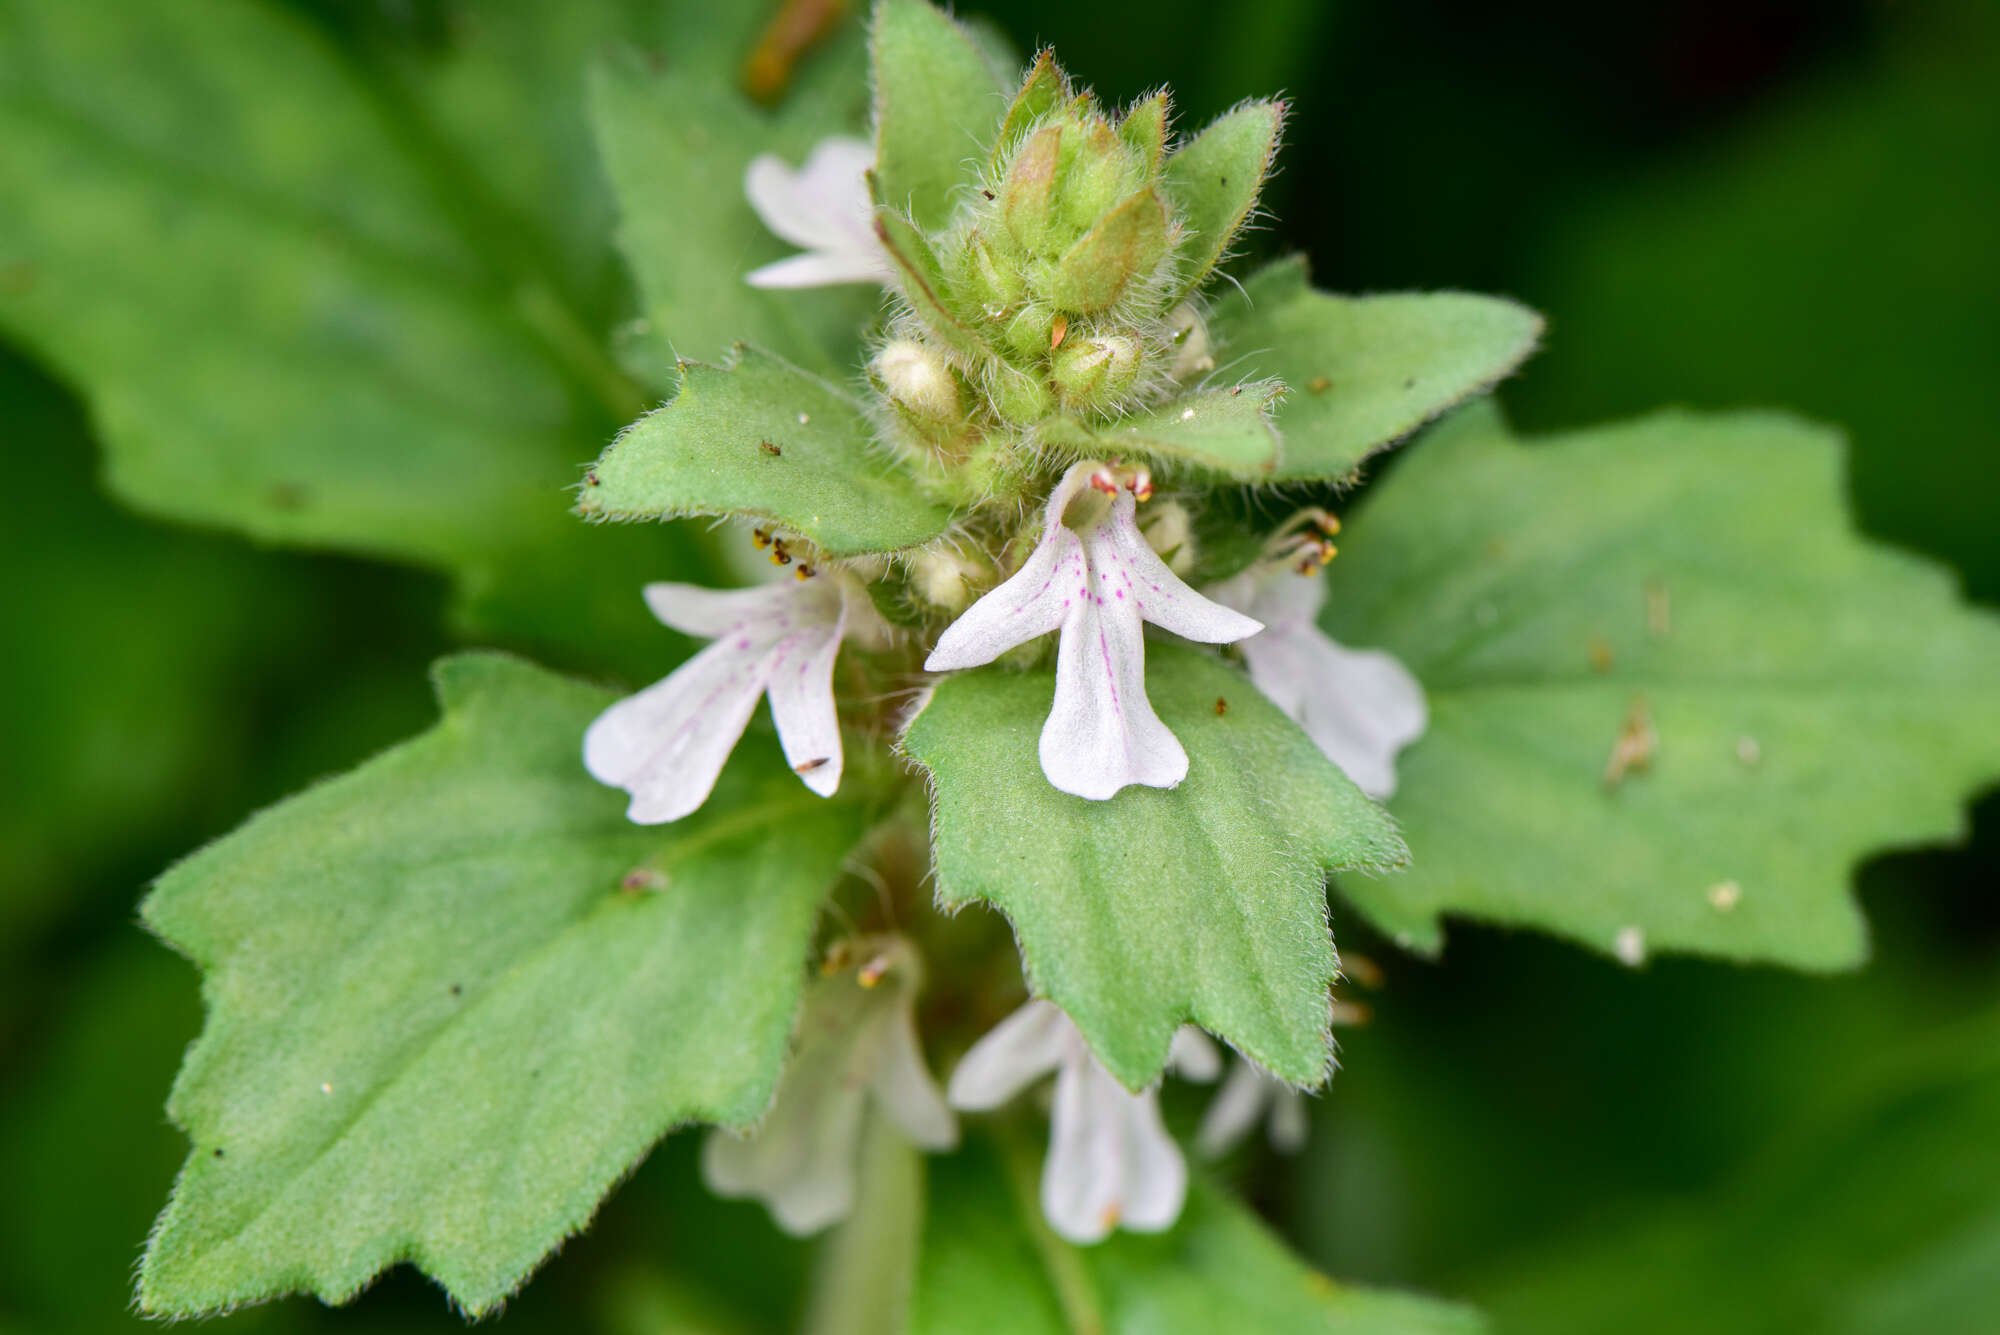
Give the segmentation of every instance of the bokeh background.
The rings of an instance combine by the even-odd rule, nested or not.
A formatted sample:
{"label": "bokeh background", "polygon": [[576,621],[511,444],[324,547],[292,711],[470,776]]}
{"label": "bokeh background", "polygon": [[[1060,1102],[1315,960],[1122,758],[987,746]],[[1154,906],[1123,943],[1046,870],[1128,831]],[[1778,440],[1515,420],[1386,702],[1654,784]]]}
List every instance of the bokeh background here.
{"label": "bokeh background", "polygon": [[[1343,291],[1452,287],[1512,294],[1550,315],[1547,348],[1501,396],[1522,427],[1557,429],[1671,404],[1788,406],[1851,431],[1853,507],[1869,533],[1953,564],[1979,600],[2000,596],[2000,7],[1987,0],[1647,0],[1631,4],[1237,0],[997,0],[979,7],[1026,49],[1046,38],[1109,99],[1172,83],[1185,120],[1201,121],[1248,92],[1289,91],[1296,109],[1262,248],[1305,250],[1322,285]],[[1298,1166],[1255,1153],[1225,1170],[1312,1258],[1336,1275],[1466,1297],[1513,1331],[1989,1331],[2000,1329],[2000,799],[1972,806],[1965,846],[1881,856],[1856,877],[1875,930],[1875,961],[1862,973],[1822,978],[1668,958],[1635,971],[1534,936],[1457,925],[1441,964],[1403,958],[1336,914],[1336,934],[1384,968],[1372,1025],[1345,1033],[1342,1072],[1316,1110],[1315,1142]],[[0,587],[0,1332],[138,1330],[127,1310],[130,1271],[185,1148],[161,1104],[201,1013],[195,971],[138,929],[132,909],[151,875],[255,810],[428,724],[427,661],[449,647],[438,578],[360,562],[279,552],[143,520],[100,496],[88,414],[28,356],[0,344]],[[785,1322],[807,1254],[776,1237],[755,1207],[713,1203],[690,1187],[689,1137],[663,1147],[500,1320],[505,1327],[660,1332],[674,1314],[734,1295],[752,1326]],[[404,1271],[340,1313],[297,1299],[230,1318],[225,1329],[452,1329],[442,1295]],[[295,0],[334,42],[436,49],[452,25],[431,0]]]}

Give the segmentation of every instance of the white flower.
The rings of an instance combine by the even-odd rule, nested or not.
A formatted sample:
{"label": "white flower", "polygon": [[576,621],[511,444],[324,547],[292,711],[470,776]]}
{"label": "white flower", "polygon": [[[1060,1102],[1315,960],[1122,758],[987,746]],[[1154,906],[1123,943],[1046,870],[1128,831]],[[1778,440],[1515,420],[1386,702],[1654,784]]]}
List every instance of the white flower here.
{"label": "white flower", "polygon": [[1384,650],[1348,650],[1320,631],[1315,620],[1326,595],[1322,577],[1299,573],[1290,563],[1279,561],[1256,567],[1206,590],[1210,596],[1265,623],[1263,631],[1242,642],[1242,650],[1253,684],[1281,710],[1298,722],[1319,749],[1370,797],[1380,801],[1392,795],[1396,786],[1395,758],[1399,750],[1421,736],[1428,723],[1423,688],[1400,662]]}
{"label": "white flower", "polygon": [[769,230],[805,251],[748,273],[749,284],[765,288],[802,288],[861,282],[888,283],[893,276],[872,226],[873,209],[864,175],[873,163],[874,150],[867,142],[844,136],[832,136],[819,142],[800,169],[792,170],[780,157],[766,153],[754,158],[746,172],[744,186],[750,204]]}
{"label": "white flower", "polygon": [[[1042,1175],[1042,1210],[1057,1233],[1078,1245],[1102,1241],[1115,1226],[1143,1232],[1165,1231],[1178,1218],[1186,1195],[1186,1161],[1161,1122],[1157,1088],[1133,1094],[1097,1061],[1075,1024],[1052,1002],[1033,999],[979,1040],[955,1068],[947,1090],[951,1105],[965,1111],[995,1108],[1052,1069],[1056,1072],[1049,1150]],[[1219,1075],[1220,1061],[1214,1046],[1198,1029],[1183,1027],[1175,1037],[1168,1065],[1187,1078],[1207,1080]]]}
{"label": "white flower", "polygon": [[1196,1137],[1196,1148],[1204,1157],[1214,1158],[1233,1148],[1268,1111],[1267,1132],[1271,1145],[1282,1153],[1295,1153],[1304,1147],[1308,1131],[1308,1119],[1303,1094],[1248,1059],[1238,1056],[1228,1077],[1207,1109]]}
{"label": "white flower", "polygon": [[584,763],[595,779],[630,792],[629,819],[646,825],[673,821],[690,814],[704,803],[760,698],[767,693],[785,759],[811,790],[830,797],[840,784],[843,756],[831,681],[834,662],[851,619],[878,620],[866,599],[841,572],[823,572],[806,579],[726,592],[670,582],[646,585],[643,595],[655,616],[670,627],[714,641],[664,680],[610,707],[593,722],[584,737]]}
{"label": "white flower", "polygon": [[705,1183],[720,1196],[761,1198],[785,1231],[802,1237],[844,1218],[853,1206],[864,1118],[883,1114],[910,1142],[930,1151],[948,1150],[957,1144],[957,1123],[924,1063],[912,1012],[920,974],[915,951],[905,942],[892,938],[856,944],[866,962],[857,970],[844,969],[815,983],[804,1008],[796,1050],[780,1080],[771,1108],[751,1134],[742,1137],[717,1128],[703,1145],[702,1170]]}
{"label": "white flower", "polygon": [[972,606],[945,631],[925,665],[930,672],[962,669],[989,663],[1010,648],[1060,628],[1054,702],[1040,738],[1039,754],[1045,774],[1057,789],[1091,800],[1107,799],[1129,784],[1171,788],[1185,777],[1189,761],[1179,742],[1154,712],[1145,694],[1143,621],[1192,640],[1222,644],[1256,634],[1261,623],[1202,597],[1185,584],[1160,560],[1135,524],[1134,487],[1150,489],[1142,473],[1121,487],[1104,465],[1084,461],[1068,470],[1047,503],[1043,536],[1021,570]]}

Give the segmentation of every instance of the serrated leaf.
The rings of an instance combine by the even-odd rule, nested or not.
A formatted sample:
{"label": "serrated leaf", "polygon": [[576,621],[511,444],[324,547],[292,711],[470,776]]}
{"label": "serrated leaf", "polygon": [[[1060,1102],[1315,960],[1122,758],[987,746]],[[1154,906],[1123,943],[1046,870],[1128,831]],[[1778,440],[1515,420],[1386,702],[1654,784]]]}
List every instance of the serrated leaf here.
{"label": "serrated leaf", "polygon": [[879,0],[875,9],[871,38],[877,156],[874,179],[880,202],[908,214],[926,231],[936,231],[950,219],[955,188],[968,177],[968,164],[989,144],[1013,90],[1003,85],[974,40],[947,15],[924,0]]}
{"label": "serrated leaf", "polygon": [[[165,874],[143,908],[147,924],[202,965],[210,1019],[178,1078],[168,1111],[195,1143],[140,1271],[140,1305],[152,1314],[205,1312],[298,1289],[340,1302],[390,1263],[412,1259],[474,1313],[499,1303],[669,1126],[693,1118],[745,1124],[765,1107],[784,1053],[817,904],[867,820],[860,799],[821,800],[803,791],[767,745],[744,749],[701,814],[668,828],[635,827],[622,818],[623,797],[583,773],[578,738],[610,696],[504,656],[470,654],[439,665],[442,720],[434,730],[262,815]],[[624,890],[624,877],[643,864],[647,888]]]}
{"label": "serrated leaf", "polygon": [[932,1161],[930,1203],[912,1310],[911,1335],[937,1335],[964,1330],[967,1313],[980,1314],[979,1329],[992,1335],[1069,1335],[1092,1330],[1151,1335],[1207,1335],[1222,1331],[1282,1335],[1336,1331],[1346,1335],[1477,1335],[1487,1324],[1470,1308],[1416,1295],[1359,1288],[1333,1280],[1304,1264],[1239,1204],[1201,1180],[1193,1182],[1181,1221],[1164,1235],[1145,1236],[1122,1232],[1096,1247],[1074,1248],[1051,1234],[1037,1216],[1031,1163],[1005,1164],[984,1141],[974,1141],[957,1155]]}
{"label": "serrated leaf", "polygon": [[831,384],[756,349],[745,348],[727,369],[688,362],[678,396],[629,427],[600,458],[580,492],[578,512],[591,518],[652,519],[690,515],[739,514],[768,519],[811,540],[829,554],[839,556],[899,550],[936,538],[950,522],[949,510],[932,502],[876,448],[872,424],[859,405]]}
{"label": "serrated leaf", "polygon": [[1189,754],[1188,778],[1172,791],[1132,787],[1101,803],[1056,791],[1041,772],[1036,743],[1053,694],[1052,674],[986,669],[945,678],[910,726],[903,746],[930,773],[938,899],[948,908],[981,899],[1012,919],[1032,988],[1066,1009],[1108,1069],[1134,1089],[1157,1077],[1176,1027],[1191,1018],[1285,1078],[1305,1086],[1321,1082],[1330,1056],[1327,991],[1337,962],[1324,920],[1323,873],[1335,867],[1377,870],[1397,862],[1404,852],[1391,822],[1238,674],[1211,656],[1160,643],[1148,648],[1147,695]]}
{"label": "serrated leaf", "polygon": [[[275,6],[228,0],[194,9],[121,0],[75,7],[0,0],[0,193],[0,244],[12,275],[0,295],[0,328],[32,348],[86,397],[105,447],[110,488],[140,510],[255,536],[432,566],[455,573],[473,626],[601,664],[653,634],[617,572],[686,566],[692,549],[675,533],[589,534],[564,513],[577,466],[640,401],[591,342],[587,298],[570,293],[563,265],[537,265],[547,225],[492,204],[478,169],[432,143],[421,105],[392,125],[366,64],[339,53],[311,24]],[[517,86],[511,107],[529,121],[544,91]]]}
{"label": "serrated leaf", "polygon": [[1303,257],[1268,265],[1218,302],[1209,323],[1222,362],[1234,371],[1281,379],[1291,390],[1274,418],[1285,445],[1273,480],[1337,480],[1350,478],[1363,461],[1467,397],[1485,391],[1516,369],[1536,347],[1543,325],[1537,313],[1505,299],[1460,293],[1433,293],[1343,297],[1313,290]]}
{"label": "serrated leaf", "polygon": [[708,6],[672,25],[670,55],[656,63],[630,51],[599,61],[589,81],[591,115],[600,154],[618,200],[620,245],[640,286],[649,332],[686,359],[717,359],[738,341],[754,343],[813,371],[832,375],[849,370],[879,297],[866,284],[774,292],[744,282],[749,271],[794,252],[792,245],[771,233],[749,204],[743,183],[750,160],[768,151],[797,169],[818,141],[833,133],[861,133],[868,108],[863,41],[855,25],[844,25],[802,63],[776,112],[756,105],[736,84],[737,65],[765,15],[755,6]]}
{"label": "serrated leaf", "polygon": [[1164,176],[1166,191],[1188,229],[1181,248],[1184,264],[1181,293],[1198,290],[1221,261],[1250,214],[1274,158],[1284,118],[1284,104],[1270,99],[1244,103],[1216,120],[1167,159]]}
{"label": "serrated leaf", "polygon": [[1248,481],[1269,481],[1278,465],[1282,443],[1270,417],[1283,392],[1283,386],[1267,382],[1188,393],[1154,410],[1098,428],[1093,434],[1102,447],[1113,452],[1134,453],[1169,461],[1189,463],[1209,471]]}
{"label": "serrated leaf", "polygon": [[[1422,680],[1431,704],[1430,732],[1403,756],[1394,810],[1406,827],[1415,865],[1394,880],[1341,888],[1386,930],[1435,949],[1443,913],[1535,926],[1605,949],[1677,950],[1812,968],[1851,966],[1866,954],[1865,924],[1847,889],[1851,866],[1868,852],[1959,837],[1964,798],[2000,775],[2000,618],[1959,601],[1950,575],[1927,561],[1862,541],[1848,528],[1839,436],[1780,414],[1666,414],[1522,445],[1483,408],[1440,426],[1361,509],[1342,542],[1323,623],[1342,644],[1389,648]],[[1612,773],[1614,748],[1629,734],[1650,762]]]}

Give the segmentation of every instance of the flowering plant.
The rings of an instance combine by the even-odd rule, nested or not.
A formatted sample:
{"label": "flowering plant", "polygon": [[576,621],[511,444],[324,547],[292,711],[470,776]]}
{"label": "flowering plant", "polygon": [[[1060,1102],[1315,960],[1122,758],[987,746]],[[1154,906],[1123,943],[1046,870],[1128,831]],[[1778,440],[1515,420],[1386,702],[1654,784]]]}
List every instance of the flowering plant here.
{"label": "flowering plant", "polygon": [[[1177,124],[1168,93],[1110,107],[1042,51],[1023,63],[923,0],[878,0],[862,32],[836,20],[816,48],[721,17],[658,62],[614,53],[592,72],[589,107],[643,311],[603,344],[502,256],[475,300],[365,251],[354,278],[406,296],[413,413],[476,397],[476,412],[437,412],[434,455],[383,461],[344,439],[298,453],[321,471],[280,491],[254,441],[204,441],[247,464],[123,465],[183,513],[210,507],[257,534],[404,556],[453,571],[469,631],[648,687],[608,689],[487,649],[441,661],[433,730],[262,815],[168,871],[145,903],[147,924],[202,965],[211,1013],[170,1104],[194,1148],[140,1269],[140,1305],[162,1315],[209,1312],[299,1289],[340,1302],[396,1261],[415,1263],[475,1315],[502,1303],[667,1131],[704,1123],[699,1175],[717,1195],[758,1199],[785,1233],[828,1236],[812,1318],[825,1330],[949,1330],[996,1292],[1020,1295],[1022,1329],[1303,1329],[1426,1330],[1477,1320],[1454,1304],[1333,1286],[1284,1250],[1206,1169],[1265,1125],[1275,1150],[1299,1150],[1335,1066],[1334,1026],[1357,1019],[1332,929],[1434,957],[1447,915],[1545,929],[1635,966],[1663,950],[1822,969],[1856,962],[1865,936],[1845,878],[1863,852],[1952,833],[1963,794],[2000,771],[1995,737],[1955,721],[1995,706],[2000,630],[1925,563],[1862,543],[1845,526],[1837,438],[1786,415],[1669,413],[1538,442],[1518,439],[1485,394],[1534,351],[1543,323],[1514,301],[1452,292],[1346,297],[1317,290],[1297,258],[1244,266],[1289,108],[1249,99],[1205,127]],[[460,261],[428,215],[341,201],[362,230]],[[88,374],[92,331],[53,307],[21,319]],[[551,458],[585,414],[624,423],[595,463]],[[157,407],[190,390],[147,371],[102,387]],[[1379,454],[1408,454],[1356,503]],[[455,360],[499,373],[468,389]]]}

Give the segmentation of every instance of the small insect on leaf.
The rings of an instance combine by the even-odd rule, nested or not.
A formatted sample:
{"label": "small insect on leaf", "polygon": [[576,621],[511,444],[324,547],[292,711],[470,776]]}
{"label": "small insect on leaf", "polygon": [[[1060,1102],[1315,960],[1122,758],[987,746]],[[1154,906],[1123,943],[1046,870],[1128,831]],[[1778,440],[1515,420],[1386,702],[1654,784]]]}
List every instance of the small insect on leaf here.
{"label": "small insect on leaf", "polygon": [[782,457],[782,451],[780,446],[770,440],[759,440],[759,447],[762,452],[774,457]]}
{"label": "small insect on leaf", "polygon": [[1649,707],[1643,694],[1634,697],[1622,724],[1604,773],[1604,785],[1607,790],[1616,790],[1629,772],[1648,770],[1658,743],[1658,735],[1651,720]]}
{"label": "small insect on leaf", "polygon": [[1225,716],[1229,707],[1226,698],[1218,696],[1215,701],[1214,708],[1216,716]]}
{"label": "small insect on leaf", "polygon": [[1324,375],[1317,375],[1308,381],[1306,388],[1313,394],[1321,394],[1331,388],[1332,380]]}

